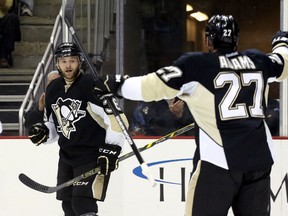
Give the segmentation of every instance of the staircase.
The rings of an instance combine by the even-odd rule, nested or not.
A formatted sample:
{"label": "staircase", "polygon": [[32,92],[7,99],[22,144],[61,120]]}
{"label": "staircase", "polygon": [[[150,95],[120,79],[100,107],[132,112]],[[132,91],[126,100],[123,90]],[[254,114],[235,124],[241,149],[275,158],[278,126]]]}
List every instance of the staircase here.
{"label": "staircase", "polygon": [[29,86],[36,68],[43,55],[49,41],[50,37],[56,17],[59,12],[62,2],[58,0],[56,4],[50,0],[38,0],[34,2],[34,6],[33,17],[24,16],[20,16],[21,33],[22,37],[21,42],[16,42],[15,47],[15,51],[12,53],[14,61],[14,67],[7,69],[0,69],[0,120],[3,125],[3,131],[1,135],[15,136],[19,135],[19,119],[18,115],[19,109]]}
{"label": "staircase", "polygon": [[[50,0],[34,0],[34,6],[33,17],[20,16],[20,23],[21,27],[22,41],[15,44],[15,51],[12,53],[14,61],[14,66],[9,69],[0,69],[0,120],[3,125],[3,131],[1,135],[15,136],[19,135],[19,129],[22,129],[20,135],[27,134],[26,130],[23,134],[22,127],[19,123],[19,110],[28,88],[30,91],[35,88],[30,84],[35,72],[36,78],[41,70],[44,73],[54,69],[53,64],[52,67],[50,61],[44,71],[43,64],[43,56],[45,52],[45,60],[47,56],[46,50],[48,43],[50,48],[47,52],[52,52],[51,47],[57,43],[54,36],[52,44],[50,37],[52,33],[55,21],[58,16],[61,7],[62,1],[55,3]],[[97,2],[76,1],[75,6],[75,28],[77,32],[84,49],[92,54],[91,60],[96,64],[99,59],[99,54],[101,54],[101,62],[106,60],[102,58],[106,55],[106,51],[108,40],[112,38],[115,31],[115,10],[116,4],[114,0],[102,0]],[[112,67],[111,71],[115,71],[116,54],[115,49],[109,50],[110,60],[111,63],[106,62],[105,67]],[[26,110],[22,106],[21,113]]]}

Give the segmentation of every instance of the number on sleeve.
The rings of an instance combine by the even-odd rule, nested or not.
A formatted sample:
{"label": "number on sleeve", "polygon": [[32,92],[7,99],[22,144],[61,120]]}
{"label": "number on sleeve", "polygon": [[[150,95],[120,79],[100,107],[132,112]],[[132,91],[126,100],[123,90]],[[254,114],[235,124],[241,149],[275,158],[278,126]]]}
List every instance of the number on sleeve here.
{"label": "number on sleeve", "polygon": [[181,77],[183,72],[177,67],[173,66],[167,66],[169,67],[165,67],[160,69],[155,72],[160,75],[162,76],[160,76],[163,81],[167,82],[172,78],[174,78]]}

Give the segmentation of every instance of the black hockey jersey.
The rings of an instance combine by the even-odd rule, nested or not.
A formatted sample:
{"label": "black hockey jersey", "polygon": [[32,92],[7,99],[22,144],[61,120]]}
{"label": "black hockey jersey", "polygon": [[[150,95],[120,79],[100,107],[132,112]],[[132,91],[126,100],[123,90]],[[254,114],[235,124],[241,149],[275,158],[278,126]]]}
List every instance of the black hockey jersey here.
{"label": "black hockey jersey", "polygon": [[187,53],[176,60],[172,66],[162,68],[154,73],[139,77],[133,77],[126,80],[121,88],[121,92],[124,97],[128,99],[149,101],[173,98],[177,96],[186,102],[199,128],[196,139],[197,145],[198,159],[210,162],[225,169],[238,170],[247,170],[264,169],[273,165],[273,151],[272,138],[268,128],[264,120],[264,112],[266,107],[267,83],[269,78],[275,77],[280,80],[285,78],[288,74],[287,62],[288,64],[287,54],[279,54],[275,52],[283,50],[287,53],[287,48],[278,48],[274,53],[266,55],[257,50],[247,50],[243,52],[223,53]]}
{"label": "black hockey jersey", "polygon": [[[95,97],[93,93],[93,77],[89,74],[80,74],[74,81],[71,86],[67,86],[65,80],[61,77],[52,82],[47,88],[45,97],[46,101],[46,113],[48,122],[44,123],[48,126],[50,132],[47,143],[53,142],[57,140],[60,147],[60,157],[67,163],[71,165],[77,165],[92,161],[97,159],[98,145],[108,143],[123,146],[125,138],[114,116],[106,113],[103,108],[105,108],[102,102]],[[121,116],[127,124],[127,120],[122,112]]]}

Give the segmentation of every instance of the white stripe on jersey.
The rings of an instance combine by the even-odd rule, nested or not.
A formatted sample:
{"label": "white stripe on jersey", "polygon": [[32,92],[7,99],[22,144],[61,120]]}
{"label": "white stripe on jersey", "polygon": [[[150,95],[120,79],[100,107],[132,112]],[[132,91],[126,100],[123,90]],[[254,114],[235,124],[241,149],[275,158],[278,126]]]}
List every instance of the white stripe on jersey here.
{"label": "white stripe on jersey", "polygon": [[200,148],[199,146],[200,152],[200,160],[206,161],[211,163],[215,165],[223,168],[227,170],[228,170],[228,166],[226,158],[223,147],[219,145],[212,139],[200,128],[199,131],[199,142]]}
{"label": "white stripe on jersey", "polygon": [[273,139],[268,126],[266,122],[264,121],[265,128],[266,132],[266,137],[269,149],[270,149],[271,155],[273,159],[273,161],[275,161],[276,155],[276,151],[273,141]]}
{"label": "white stripe on jersey", "polygon": [[174,89],[165,84],[164,81],[159,78],[156,74],[157,73],[153,73],[140,77],[133,77],[126,80],[125,81],[121,88],[121,94],[124,98],[132,100],[140,100],[148,102],[149,101],[158,101],[164,99],[170,99],[174,98],[178,95],[180,94],[179,90]]}

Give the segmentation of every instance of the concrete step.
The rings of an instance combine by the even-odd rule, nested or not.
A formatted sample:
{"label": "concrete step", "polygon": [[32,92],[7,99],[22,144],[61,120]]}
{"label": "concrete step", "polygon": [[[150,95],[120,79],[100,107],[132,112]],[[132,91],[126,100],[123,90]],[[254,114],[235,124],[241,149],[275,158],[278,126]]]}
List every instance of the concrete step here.
{"label": "concrete step", "polygon": [[[25,83],[0,83],[0,96],[5,95],[25,95],[28,89],[30,84],[27,82]],[[1,104],[1,108],[3,108],[2,106]]]}
{"label": "concrete step", "polygon": [[32,26],[30,25],[45,26],[53,26],[55,22],[56,16],[51,18],[52,17],[48,17],[32,16],[33,17],[27,16],[20,16],[20,25],[23,26],[27,26],[25,25]]}
{"label": "concrete step", "polygon": [[[9,134],[11,133],[7,134],[7,132],[5,132],[5,136],[6,135],[12,135],[10,136],[17,135],[18,135],[18,131],[17,131],[19,128],[19,123],[2,123],[3,129],[4,131],[8,130],[7,131],[10,130],[8,131],[12,130],[15,131],[11,134]],[[2,136],[4,133],[4,132],[1,134]]]}
{"label": "concrete step", "polygon": [[3,68],[1,68],[0,71],[0,77],[1,83],[30,83],[33,77],[35,70],[35,69],[14,68],[14,67],[12,68],[7,68],[9,69]]}
{"label": "concrete step", "polygon": [[0,106],[2,110],[7,109],[19,109],[22,103],[22,101],[20,102],[8,102],[4,101],[6,102],[0,102]]}
{"label": "concrete step", "polygon": [[1,136],[19,136],[19,123],[2,123],[3,129],[3,133],[2,131]]}
{"label": "concrete step", "polygon": [[22,102],[24,99],[25,95],[0,95],[0,102]]}
{"label": "concrete step", "polygon": [[11,54],[13,55],[14,63],[13,68],[17,68],[15,69],[21,68],[32,69],[36,69],[37,66],[39,62],[40,62],[47,47],[48,43],[47,41],[43,42],[39,41],[30,42],[26,41],[20,41],[22,42],[17,42],[15,45],[15,51]]}
{"label": "concrete step", "polygon": [[[38,41],[39,42],[46,42],[50,40],[50,36],[52,32],[53,26],[51,25],[21,25],[21,41],[30,42]],[[33,35],[33,37],[30,36]]]}
{"label": "concrete step", "polygon": [[[53,28],[55,22],[55,18],[51,18],[31,17],[22,17],[21,20],[21,41],[30,42],[38,41],[41,42],[46,42],[50,40],[50,38]],[[87,23],[85,19],[76,19],[76,25],[75,29],[77,33],[77,34],[80,38],[80,29],[81,28],[83,32],[87,32]],[[87,41],[86,33],[84,33],[82,38],[80,40]]]}
{"label": "concrete step", "polygon": [[45,1],[46,2],[42,1],[38,2],[39,1],[35,1],[34,9],[33,12],[33,16],[44,17],[51,17],[53,18],[57,16],[60,10],[61,6],[61,1],[56,1],[58,2],[52,1],[49,2]]}
{"label": "concrete step", "polygon": [[[20,56],[16,55],[15,57],[14,55],[14,66],[18,66],[16,67],[19,68],[33,69],[35,70],[39,62],[41,61],[42,57],[41,55],[36,55],[24,56]],[[26,80],[31,80],[30,76],[29,78],[28,76]]]}
{"label": "concrete step", "polygon": [[[43,0],[39,0],[41,1],[35,1],[35,3],[33,12],[33,16],[46,17],[55,17],[57,16],[59,12],[61,7],[62,1],[54,2],[56,1]],[[87,16],[87,1],[75,1],[75,8],[76,6],[77,10],[75,10],[75,15],[76,17],[85,16],[83,17]],[[95,4],[91,1],[92,4],[91,5],[92,10],[89,12],[93,15],[95,14],[94,7]],[[82,2],[82,10],[81,7],[81,2]]]}
{"label": "concrete step", "polygon": [[28,42],[26,41],[22,41],[20,42],[16,42],[15,46],[16,44],[15,50],[13,53],[13,55],[19,55],[23,56],[32,55],[43,55],[46,49],[49,42],[47,41],[43,42],[37,41]]}
{"label": "concrete step", "polygon": [[18,113],[19,111],[15,109],[16,110],[12,109],[14,110],[10,110],[1,112],[1,109],[0,112],[0,118],[2,123],[19,123],[19,113]]}

